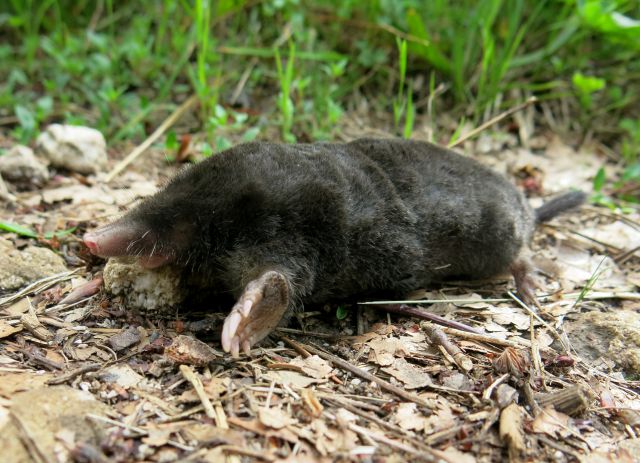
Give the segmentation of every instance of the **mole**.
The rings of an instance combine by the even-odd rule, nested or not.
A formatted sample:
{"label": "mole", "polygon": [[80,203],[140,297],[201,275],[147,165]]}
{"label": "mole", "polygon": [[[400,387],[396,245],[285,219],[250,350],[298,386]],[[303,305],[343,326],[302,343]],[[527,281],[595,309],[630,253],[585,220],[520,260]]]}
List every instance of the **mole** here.
{"label": "mole", "polygon": [[533,303],[535,286],[526,253],[536,224],[584,202],[583,192],[568,192],[533,210],[521,193],[504,177],[472,159],[431,143],[396,139],[361,139],[347,143],[283,144],[256,142],[239,145],[182,170],[162,189],[111,224],[85,234],[84,241],[92,253],[101,256],[135,256],[148,269],[170,264],[223,292],[230,293],[237,301],[224,321],[221,339],[224,350],[237,357],[241,349],[248,354],[251,348],[291,314],[293,307],[379,293],[404,297],[409,292],[449,277],[480,279],[511,271],[521,296]]}

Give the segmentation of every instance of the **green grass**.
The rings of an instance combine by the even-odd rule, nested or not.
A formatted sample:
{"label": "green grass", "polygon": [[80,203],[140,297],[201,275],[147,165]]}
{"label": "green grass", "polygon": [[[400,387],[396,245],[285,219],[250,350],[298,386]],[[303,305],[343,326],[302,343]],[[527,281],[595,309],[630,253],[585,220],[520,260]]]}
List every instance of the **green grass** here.
{"label": "green grass", "polygon": [[[563,107],[571,119],[558,129],[587,132],[620,154],[629,181],[637,180],[640,141],[640,0],[456,0],[374,0],[367,2],[352,0],[266,0],[258,3],[247,0],[167,0],[148,2],[117,0],[12,0],[0,3],[0,127],[21,142],[30,143],[43,125],[54,121],[92,125],[103,132],[111,144],[126,140],[139,141],[187,97],[196,93],[201,107],[188,130],[202,135],[213,151],[227,145],[225,129],[255,135],[276,127],[285,141],[331,139],[339,132],[344,111],[365,99],[373,113],[389,115],[389,133],[410,137],[417,119],[428,110],[439,142],[452,138],[451,127],[440,127],[433,108],[445,109],[453,119],[478,124],[533,94],[553,109]],[[229,96],[248,71],[242,90],[246,107],[229,108]],[[240,126],[236,114],[245,114]]]}
{"label": "green grass", "polygon": [[42,234],[40,234],[30,228],[17,224],[9,222],[0,221],[0,231],[14,233],[20,236],[32,238],[42,238],[48,240],[55,238],[61,238],[68,235],[72,233],[77,229],[74,227],[64,230],[53,232],[49,232]]}
{"label": "green grass", "polygon": [[294,114],[295,110],[291,94],[293,89],[294,77],[295,49],[295,45],[290,42],[289,49],[289,53],[286,65],[282,63],[279,51],[276,47],[275,51],[275,61],[280,88],[280,92],[277,99],[277,106],[280,112],[281,118],[282,137],[285,142],[295,142],[296,138],[291,132],[294,120]]}

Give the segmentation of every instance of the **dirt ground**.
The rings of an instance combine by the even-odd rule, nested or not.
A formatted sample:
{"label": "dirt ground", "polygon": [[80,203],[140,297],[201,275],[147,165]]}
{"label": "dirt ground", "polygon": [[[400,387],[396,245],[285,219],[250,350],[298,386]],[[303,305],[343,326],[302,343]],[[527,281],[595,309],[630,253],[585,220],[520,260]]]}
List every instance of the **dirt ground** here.
{"label": "dirt ground", "polygon": [[[88,176],[59,171],[42,187],[14,193],[17,201],[1,204],[1,219],[44,232],[76,228],[64,237],[30,239],[11,232],[0,235],[0,279],[13,288],[0,292],[0,448],[5,462],[111,461],[280,462],[366,461],[377,462],[427,461],[434,462],[545,461],[640,462],[640,236],[640,211],[623,211],[587,205],[539,227],[532,245],[540,286],[540,309],[527,308],[517,298],[509,276],[481,282],[453,282],[415,291],[401,314],[388,314],[374,304],[308,307],[294,321],[237,361],[222,353],[218,338],[223,313],[176,311],[170,318],[129,310],[121,296],[110,296],[101,289],[102,260],[91,257],[80,240],[84,231],[107,222],[150,193],[178,168],[166,163],[163,151],[152,148],[108,184],[105,175],[128,151],[110,152],[106,172]],[[607,151],[596,143],[583,144],[547,132],[527,138],[524,146],[514,134],[488,131],[459,148],[505,174],[526,190],[534,207],[553,194],[575,187],[590,193],[594,175],[607,161]],[[352,116],[343,133],[346,140],[362,135],[385,135]],[[417,129],[416,138],[428,138],[428,129]],[[406,307],[415,307],[422,317],[409,316]]]}

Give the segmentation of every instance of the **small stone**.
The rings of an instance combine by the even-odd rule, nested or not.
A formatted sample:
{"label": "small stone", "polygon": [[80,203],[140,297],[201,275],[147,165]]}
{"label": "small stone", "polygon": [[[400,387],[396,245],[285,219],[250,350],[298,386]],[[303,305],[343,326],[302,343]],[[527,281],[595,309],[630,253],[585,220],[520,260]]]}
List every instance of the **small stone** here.
{"label": "small stone", "polygon": [[116,351],[120,351],[135,344],[139,342],[141,338],[139,331],[134,327],[130,327],[116,334],[109,339],[109,342],[112,348]]}
{"label": "small stone", "polygon": [[17,250],[9,240],[0,237],[0,290],[14,290],[33,282],[39,279],[68,271],[63,258],[47,248],[33,246],[29,246],[22,250]]}
{"label": "small stone", "polygon": [[190,336],[180,335],[173,340],[172,344],[165,349],[165,355],[169,358],[177,363],[199,366],[203,366],[223,356],[205,343]]}
{"label": "small stone", "polygon": [[108,383],[115,384],[125,389],[127,389],[135,386],[143,380],[142,376],[134,371],[128,364],[116,364],[105,369],[99,373],[99,378],[103,381]]}
{"label": "small stone", "polygon": [[103,169],[107,163],[106,142],[101,132],[90,127],[52,124],[37,138],[37,151],[49,159],[52,165],[85,174],[95,173]]}
{"label": "small stone", "polygon": [[38,159],[29,147],[22,145],[16,145],[0,156],[0,174],[7,180],[17,185],[18,187],[27,189],[31,187],[35,187],[42,186],[49,178],[49,173],[46,166]]}

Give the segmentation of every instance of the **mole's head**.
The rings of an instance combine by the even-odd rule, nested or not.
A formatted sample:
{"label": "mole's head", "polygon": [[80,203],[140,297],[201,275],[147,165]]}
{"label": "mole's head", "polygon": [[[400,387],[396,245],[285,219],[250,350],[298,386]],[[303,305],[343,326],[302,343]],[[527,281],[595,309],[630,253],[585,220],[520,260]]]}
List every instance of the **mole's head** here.
{"label": "mole's head", "polygon": [[210,169],[200,165],[188,169],[174,178],[167,186],[153,196],[148,198],[121,218],[110,224],[86,233],[83,240],[93,254],[104,257],[127,256],[136,256],[144,267],[153,268],[172,262],[185,265],[195,258],[201,258],[213,251],[210,241],[216,234],[212,229],[217,218],[221,200],[217,196],[217,183]]}

